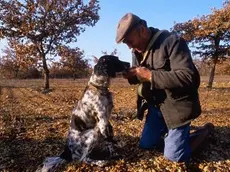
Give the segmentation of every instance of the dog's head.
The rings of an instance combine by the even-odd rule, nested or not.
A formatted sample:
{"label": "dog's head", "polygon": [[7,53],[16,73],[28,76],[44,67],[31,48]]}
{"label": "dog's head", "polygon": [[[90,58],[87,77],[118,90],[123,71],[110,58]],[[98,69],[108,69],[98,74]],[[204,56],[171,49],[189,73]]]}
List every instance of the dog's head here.
{"label": "dog's head", "polygon": [[128,70],[130,67],[130,63],[122,61],[121,62],[117,56],[109,55],[105,55],[101,57],[100,57],[97,63],[94,67],[94,73],[98,76],[104,76],[111,77],[115,77],[117,72],[122,72]]}

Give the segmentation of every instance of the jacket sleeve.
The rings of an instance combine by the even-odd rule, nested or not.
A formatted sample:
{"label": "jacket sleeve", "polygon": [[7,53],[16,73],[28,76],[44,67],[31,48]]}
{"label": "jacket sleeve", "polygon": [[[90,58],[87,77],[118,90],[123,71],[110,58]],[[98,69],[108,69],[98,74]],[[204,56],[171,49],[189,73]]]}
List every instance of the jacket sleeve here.
{"label": "jacket sleeve", "polygon": [[153,70],[152,73],[152,88],[161,89],[170,89],[184,87],[190,87],[194,85],[194,77],[198,77],[195,70],[196,70],[191,57],[190,51],[187,45],[187,44],[183,38],[180,38],[175,35],[170,35],[166,40],[165,45],[162,46],[164,52],[165,50],[168,57],[171,71],[157,70]]}
{"label": "jacket sleeve", "polygon": [[[132,67],[138,66],[139,64],[137,60],[137,59],[136,55],[134,51],[132,51]],[[134,77],[128,79],[129,84],[132,85],[139,84],[140,82],[136,76],[132,76]]]}

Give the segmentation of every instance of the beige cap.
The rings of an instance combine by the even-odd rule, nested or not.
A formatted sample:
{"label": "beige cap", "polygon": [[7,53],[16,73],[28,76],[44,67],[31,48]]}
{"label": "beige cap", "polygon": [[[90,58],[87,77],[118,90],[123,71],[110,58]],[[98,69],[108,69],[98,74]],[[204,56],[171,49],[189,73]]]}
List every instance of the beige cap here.
{"label": "beige cap", "polygon": [[131,13],[127,13],[127,14],[123,16],[119,22],[117,27],[116,42],[119,43],[124,40],[124,39],[127,34],[135,25],[141,21],[141,19],[137,16]]}

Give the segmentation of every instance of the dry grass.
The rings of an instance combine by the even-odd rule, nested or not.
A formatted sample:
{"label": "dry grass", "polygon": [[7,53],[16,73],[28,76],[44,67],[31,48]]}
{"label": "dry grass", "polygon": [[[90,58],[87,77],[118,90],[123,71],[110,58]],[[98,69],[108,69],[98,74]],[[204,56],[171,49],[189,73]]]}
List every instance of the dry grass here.
{"label": "dry grass", "polygon": [[[43,161],[46,156],[54,156],[61,153],[65,143],[69,124],[70,115],[76,101],[81,95],[87,80],[51,80],[51,86],[54,90],[47,94],[43,94],[39,91],[42,85],[42,80],[0,80],[0,171],[12,172],[13,171],[35,171],[36,167]],[[112,123],[114,127],[116,137],[123,145],[122,151],[124,159],[114,162],[102,169],[98,167],[85,165],[75,162],[63,166],[59,171],[141,171],[185,171],[183,164],[178,164],[170,162],[164,159],[161,152],[153,151],[143,151],[138,148],[138,144],[139,138],[144,121],[133,119],[136,97],[135,92],[135,87],[129,86],[125,80],[117,79],[112,82],[111,90],[114,95],[114,101],[115,105],[112,116]],[[216,128],[213,134],[209,136],[207,142],[197,154],[193,156],[191,165],[188,171],[230,171],[230,87],[230,82],[223,78],[218,83],[214,83],[215,89],[209,90],[205,88],[205,83],[202,83],[200,90],[200,95],[203,111],[202,115],[191,124],[195,127],[202,125],[207,122],[211,122],[215,124]]]}

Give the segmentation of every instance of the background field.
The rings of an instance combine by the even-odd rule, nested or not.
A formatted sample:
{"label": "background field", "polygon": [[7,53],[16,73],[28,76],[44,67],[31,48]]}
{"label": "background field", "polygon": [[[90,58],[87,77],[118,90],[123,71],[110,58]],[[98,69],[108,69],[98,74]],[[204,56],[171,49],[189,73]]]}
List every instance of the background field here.
{"label": "background field", "polygon": [[[54,156],[61,153],[66,139],[71,111],[86,85],[87,79],[83,80],[50,80],[51,84],[52,92],[43,95],[40,91],[43,84],[41,80],[0,80],[0,171],[34,171],[39,164],[43,161],[46,156]],[[114,97],[114,107],[111,121],[114,127],[116,139],[123,145],[122,152],[124,159],[114,162],[102,169],[98,167],[79,164],[76,162],[61,167],[60,171],[141,171],[183,171],[183,164],[178,164],[167,161],[163,158],[162,153],[154,151],[143,151],[138,148],[138,144],[139,138],[144,121],[133,119],[135,112],[136,91],[134,86],[130,86],[124,79],[114,79],[111,86]],[[207,78],[203,76],[201,86],[199,90],[203,114],[191,124],[194,128],[202,125],[207,122],[212,122],[216,127],[214,133],[208,137],[206,144],[193,156],[190,171],[230,171],[230,77],[215,77],[214,89],[210,90],[206,89]]]}

